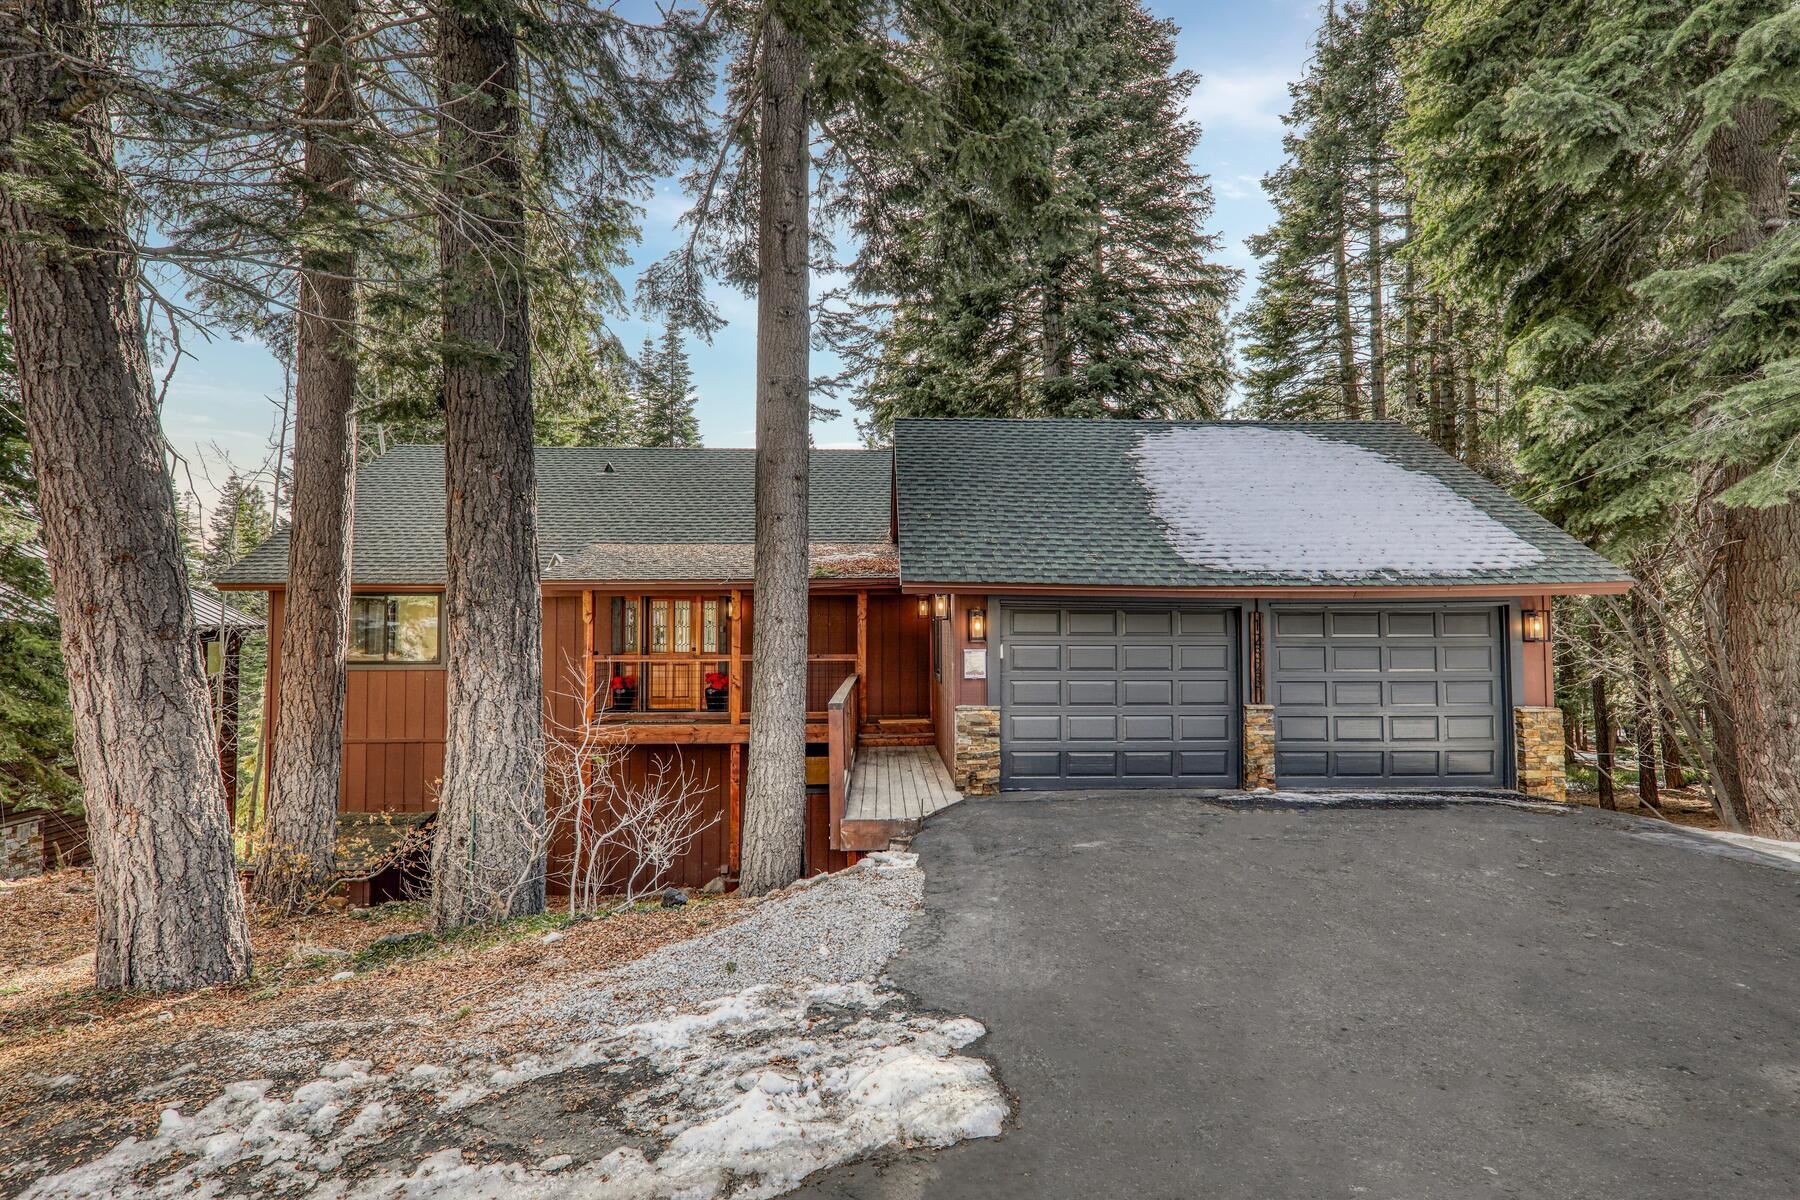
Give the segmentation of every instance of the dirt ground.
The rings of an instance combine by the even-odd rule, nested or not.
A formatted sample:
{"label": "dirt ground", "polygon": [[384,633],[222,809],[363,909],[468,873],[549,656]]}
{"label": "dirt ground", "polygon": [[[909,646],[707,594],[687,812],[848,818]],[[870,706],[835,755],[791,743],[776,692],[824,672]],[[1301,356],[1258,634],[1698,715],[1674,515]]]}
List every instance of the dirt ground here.
{"label": "dirt ground", "polygon": [[599,919],[570,921],[566,914],[545,915],[442,943],[425,936],[422,905],[398,904],[253,921],[254,973],[249,983],[170,996],[97,991],[92,983],[94,899],[90,872],[71,870],[0,886],[0,1191],[11,1164],[74,1161],[154,1126],[161,1108],[209,1100],[226,1082],[249,1077],[308,1079],[321,1056],[370,1058],[377,1069],[463,1042],[457,1026],[476,1005],[524,982],[536,985],[622,963],[658,947],[734,922],[746,908],[737,898],[696,896],[684,907],[666,910],[646,905]]}
{"label": "dirt ground", "polygon": [[[1724,829],[1709,798],[1696,788],[1664,789],[1660,794],[1661,816],[1672,823],[1692,828],[1716,831]],[[1634,786],[1621,784],[1616,792],[1617,810],[1653,818],[1658,815],[1641,805]],[[1570,802],[1592,807],[1599,807],[1598,792],[1589,787],[1570,786],[1569,797]]]}

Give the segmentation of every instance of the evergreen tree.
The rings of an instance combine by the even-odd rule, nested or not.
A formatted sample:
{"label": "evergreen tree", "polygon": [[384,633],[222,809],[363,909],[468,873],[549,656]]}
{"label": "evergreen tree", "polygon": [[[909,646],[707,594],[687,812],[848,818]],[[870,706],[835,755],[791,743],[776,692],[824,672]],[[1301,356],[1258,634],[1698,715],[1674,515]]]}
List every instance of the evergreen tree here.
{"label": "evergreen tree", "polygon": [[273,532],[268,499],[261,488],[232,471],[222,486],[209,521],[200,561],[200,577],[211,580],[241,559]]}
{"label": "evergreen tree", "polygon": [[647,338],[637,364],[636,430],[642,445],[658,447],[691,447],[700,445],[689,362],[681,332],[674,324],[668,324],[658,344]]}
{"label": "evergreen tree", "polygon": [[1212,261],[1217,241],[1204,230],[1213,206],[1209,184],[1188,163],[1201,131],[1183,113],[1197,76],[1173,69],[1175,26],[1149,17],[1134,0],[1081,4],[1058,1],[985,12],[989,22],[919,22],[916,68],[955,134],[897,153],[884,143],[841,156],[852,181],[836,206],[860,235],[861,250],[852,267],[852,309],[824,327],[850,366],[842,381],[862,384],[858,400],[878,434],[900,415],[1216,416],[1230,381],[1225,313],[1236,275]]}
{"label": "evergreen tree", "polygon": [[38,543],[29,458],[8,337],[0,323],[0,802],[7,806],[80,811],[80,783],[75,771],[72,724],[49,577]]}
{"label": "evergreen tree", "polygon": [[[1687,538],[1707,624],[1704,686],[1716,747],[1712,775],[1728,820],[1783,837],[1800,833],[1800,728],[1784,716],[1800,705],[1800,505],[1800,241],[1793,218],[1800,12],[1781,0],[1672,6],[1632,0],[1590,5],[1440,0],[1408,54],[1406,147],[1416,194],[1420,257],[1438,288],[1499,312],[1519,400],[1520,458],[1538,503],[1574,529],[1609,545],[1622,559],[1666,537]],[[1679,517],[1699,513],[1698,527],[1684,532]]]}

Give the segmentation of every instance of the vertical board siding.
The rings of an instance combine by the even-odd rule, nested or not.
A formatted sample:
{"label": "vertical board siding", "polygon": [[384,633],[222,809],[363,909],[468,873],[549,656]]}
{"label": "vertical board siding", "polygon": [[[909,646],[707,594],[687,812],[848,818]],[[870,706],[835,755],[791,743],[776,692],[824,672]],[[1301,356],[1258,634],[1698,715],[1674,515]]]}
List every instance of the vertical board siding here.
{"label": "vertical board siding", "polygon": [[930,652],[931,619],[918,617],[916,598],[892,594],[870,596],[868,626],[868,719],[893,718],[922,718],[930,716],[931,657]]}
{"label": "vertical board siding", "polygon": [[[635,746],[619,752],[613,762],[619,787],[643,788],[659,760],[666,762],[671,775],[684,767],[691,771],[699,803],[697,822],[703,829],[666,874],[647,886],[699,888],[726,871],[730,863],[728,796],[730,763],[728,746],[669,746]],[[573,840],[565,826],[550,849],[550,891],[566,895],[569,887]],[[619,847],[598,867],[605,892],[622,890],[630,876]],[[600,822],[602,815],[596,811],[595,820]]]}
{"label": "vertical board siding", "polygon": [[437,789],[441,781],[445,738],[444,673],[441,668],[402,669],[350,667],[346,680],[345,733],[340,780],[340,812],[423,812],[435,809]]}

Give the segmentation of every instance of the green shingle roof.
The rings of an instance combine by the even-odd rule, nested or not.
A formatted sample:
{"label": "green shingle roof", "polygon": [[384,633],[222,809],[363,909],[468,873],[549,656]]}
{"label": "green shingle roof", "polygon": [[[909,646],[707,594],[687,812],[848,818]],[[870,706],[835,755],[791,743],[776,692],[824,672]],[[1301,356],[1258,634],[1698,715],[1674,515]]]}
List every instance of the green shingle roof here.
{"label": "green shingle roof", "polygon": [[1261,423],[1080,420],[907,419],[896,422],[894,443],[902,582],[909,584],[1135,587],[1621,584],[1630,576],[1428,442],[1394,422]]}
{"label": "green shingle roof", "polygon": [[[641,560],[643,570],[658,569],[655,556],[619,555],[620,546],[694,546],[688,557],[731,561],[748,578],[748,546],[754,542],[754,451],[748,449],[544,448],[536,450],[540,550],[545,580],[588,581],[597,577],[581,573],[604,561],[612,571]],[[352,578],[362,584],[429,585],[444,582],[444,459],[441,445],[399,446],[357,471]],[[885,547],[891,561],[891,457],[888,451],[814,450],[811,457],[810,530],[812,542],[833,544],[832,561],[842,557],[846,547]],[[220,582],[251,586],[281,585],[286,579],[287,535],[283,530],[264,542],[222,576]],[[719,554],[719,547],[746,547],[743,554]]]}

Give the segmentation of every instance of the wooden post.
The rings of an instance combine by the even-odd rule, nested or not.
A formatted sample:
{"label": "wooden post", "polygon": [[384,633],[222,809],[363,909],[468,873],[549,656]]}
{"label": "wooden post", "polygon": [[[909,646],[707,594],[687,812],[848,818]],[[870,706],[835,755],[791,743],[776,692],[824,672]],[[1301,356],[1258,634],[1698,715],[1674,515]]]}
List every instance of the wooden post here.
{"label": "wooden post", "polygon": [[[731,612],[729,644],[728,703],[729,723],[735,726],[742,723],[742,630],[742,590],[732,590],[731,595]],[[736,753],[734,749],[734,770],[737,763]],[[732,843],[736,846],[735,835]]]}
{"label": "wooden post", "polygon": [[583,725],[593,724],[597,714],[596,661],[594,594],[590,589],[582,591],[583,653],[582,681],[583,691],[581,706]]}
{"label": "wooden post", "polygon": [[[856,658],[855,667],[858,679],[857,692],[857,712],[859,723],[863,718],[862,714],[868,712],[867,693],[867,667],[869,595],[865,589],[856,595]],[[854,739],[858,731],[852,728],[850,734]]]}
{"label": "wooden post", "polygon": [[[738,873],[741,863],[742,788],[742,757],[744,746],[734,741],[729,748],[727,831],[727,849],[729,869],[733,877]],[[735,700],[735,684],[732,689]]]}

